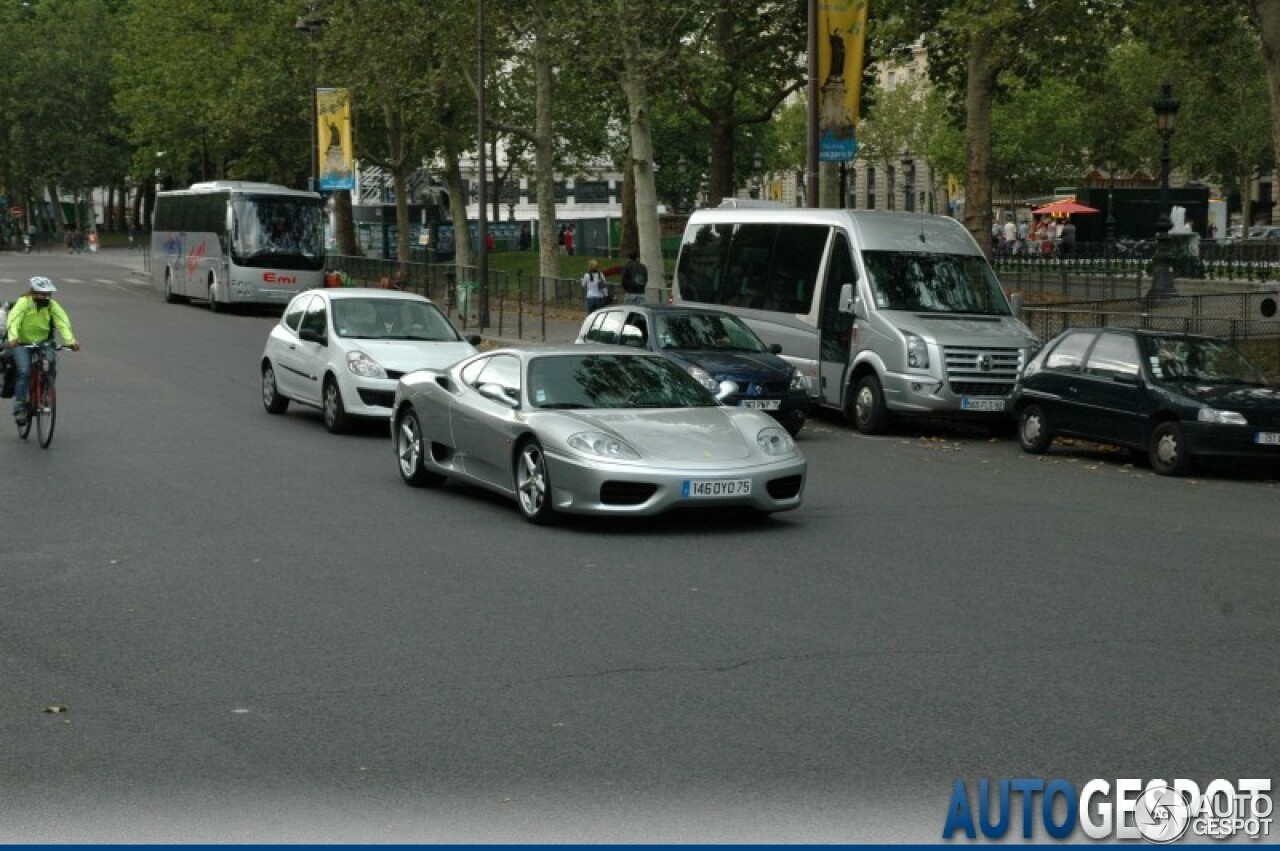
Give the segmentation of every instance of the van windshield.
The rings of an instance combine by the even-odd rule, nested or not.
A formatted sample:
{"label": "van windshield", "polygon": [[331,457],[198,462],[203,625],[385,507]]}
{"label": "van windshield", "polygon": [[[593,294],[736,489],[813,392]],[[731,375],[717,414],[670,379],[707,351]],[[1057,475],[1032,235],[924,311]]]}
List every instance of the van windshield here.
{"label": "van windshield", "polygon": [[863,257],[870,284],[878,309],[901,310],[928,313],[954,313],[1007,316],[1012,314],[997,278],[982,256],[893,252],[889,251],[864,251]]}

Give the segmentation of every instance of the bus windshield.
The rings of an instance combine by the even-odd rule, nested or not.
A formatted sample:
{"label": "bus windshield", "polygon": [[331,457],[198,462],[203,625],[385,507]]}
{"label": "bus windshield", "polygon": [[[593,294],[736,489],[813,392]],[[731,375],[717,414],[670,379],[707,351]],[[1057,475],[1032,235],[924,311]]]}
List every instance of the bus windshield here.
{"label": "bus windshield", "polygon": [[888,310],[902,310],[926,313],[954,313],[1007,316],[1012,314],[995,274],[981,256],[932,254],[885,251],[864,251],[863,256],[870,285],[878,308]]}
{"label": "bus windshield", "polygon": [[233,260],[236,264],[251,267],[286,269],[322,269],[325,260],[323,241],[324,211],[320,201],[306,198],[241,196],[233,197],[234,228],[230,242]]}

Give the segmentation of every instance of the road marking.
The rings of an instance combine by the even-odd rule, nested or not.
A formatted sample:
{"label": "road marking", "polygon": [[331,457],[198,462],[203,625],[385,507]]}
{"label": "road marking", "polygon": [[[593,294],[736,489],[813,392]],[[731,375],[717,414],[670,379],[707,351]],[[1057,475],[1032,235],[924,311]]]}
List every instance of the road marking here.
{"label": "road marking", "polygon": [[118,283],[113,279],[94,279],[96,283],[107,284],[113,284]]}
{"label": "road marking", "polygon": [[84,281],[80,279],[74,278],[64,278],[63,280],[68,283],[72,283],[77,284],[84,283]]}

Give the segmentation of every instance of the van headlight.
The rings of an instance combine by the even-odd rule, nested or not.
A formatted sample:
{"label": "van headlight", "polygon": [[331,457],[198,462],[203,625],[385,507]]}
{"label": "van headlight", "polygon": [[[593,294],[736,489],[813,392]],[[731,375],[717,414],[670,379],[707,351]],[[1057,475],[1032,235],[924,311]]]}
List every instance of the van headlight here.
{"label": "van headlight", "polygon": [[1240,425],[1248,425],[1247,421],[1243,414],[1232,411],[1222,411],[1205,406],[1199,409],[1197,415],[1198,422],[1205,423]]}
{"label": "van headlight", "polygon": [[388,377],[383,367],[374,359],[362,351],[354,350],[347,354],[347,366],[349,371],[356,375],[368,378],[375,378],[384,379]]}
{"label": "van headlight", "polygon": [[919,369],[927,369],[929,365],[928,347],[924,339],[915,333],[904,332],[907,348],[907,363],[910,368]]}
{"label": "van headlight", "polygon": [[792,440],[786,429],[775,426],[769,426],[756,433],[756,444],[760,447],[760,451],[775,458],[782,458],[792,454],[796,451],[796,442]]}

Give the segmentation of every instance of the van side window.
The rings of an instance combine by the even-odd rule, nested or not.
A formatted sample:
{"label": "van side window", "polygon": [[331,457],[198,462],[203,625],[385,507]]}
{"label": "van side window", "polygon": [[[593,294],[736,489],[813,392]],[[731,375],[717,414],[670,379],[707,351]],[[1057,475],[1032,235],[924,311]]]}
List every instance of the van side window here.
{"label": "van side window", "polygon": [[818,280],[819,267],[830,229],[825,226],[803,225],[785,225],[780,228],[774,251],[774,264],[768,289],[763,304],[764,309],[798,314],[810,312]]}
{"label": "van side window", "polygon": [[812,306],[820,265],[830,230],[826,225],[724,224],[697,228],[686,240],[680,252],[677,277],[681,301],[686,301],[794,313],[808,313]]}
{"label": "van side window", "polygon": [[692,235],[688,235],[679,253],[677,279],[681,299],[685,301],[713,303],[718,303],[717,289],[726,263],[732,225],[708,225],[698,228]]}
{"label": "van side window", "polygon": [[779,226],[771,224],[742,224],[735,228],[726,265],[721,269],[722,274],[715,303],[757,309],[763,308],[769,282],[770,266]]}
{"label": "van side window", "polygon": [[822,306],[819,317],[821,354],[821,360],[843,362],[847,360],[853,324],[853,314],[839,312],[839,297],[842,285],[853,284],[856,296],[857,288],[857,273],[853,262],[848,239],[845,233],[837,231],[831,250],[823,294]]}

